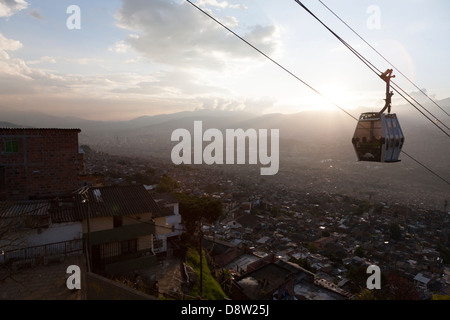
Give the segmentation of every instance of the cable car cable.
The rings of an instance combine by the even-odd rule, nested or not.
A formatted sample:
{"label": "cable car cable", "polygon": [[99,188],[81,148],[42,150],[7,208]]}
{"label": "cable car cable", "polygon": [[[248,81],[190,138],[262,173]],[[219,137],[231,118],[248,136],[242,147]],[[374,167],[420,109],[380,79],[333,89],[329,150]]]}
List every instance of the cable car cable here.
{"label": "cable car cable", "polygon": [[[448,127],[441,121],[418,102],[413,97],[398,86],[395,82],[391,80],[391,84],[395,86],[411,99],[415,102],[431,115],[435,119],[434,121],[427,116],[415,105],[396,90],[394,90],[424,116],[435,126],[440,130],[446,135],[450,138],[450,135],[441,128],[437,123],[438,122],[442,124],[446,128],[450,131],[450,128]],[[328,30],[333,33],[333,35],[351,51],[370,69],[379,76],[383,73],[368,60],[349,44],[329,28],[321,22]]]}
{"label": "cable car cable", "polygon": [[[317,0],[326,8],[354,33],[371,48],[387,62],[404,77],[423,93],[427,95],[420,89],[399,70],[380,53],[363,38],[352,28],[335,13],[327,6],[320,0]],[[415,99],[409,94],[402,89],[393,81],[391,81],[391,85],[392,84],[396,86],[406,95],[412,100],[426,111],[430,115],[434,118],[434,121],[427,117],[430,121],[435,123],[438,122],[442,124],[448,131],[450,129],[444,122],[440,120],[423,106]],[[352,48],[348,43],[342,40],[339,36],[338,39],[346,46],[355,53],[357,51]],[[432,100],[431,98],[427,96],[430,100],[434,102],[439,108],[449,116],[450,115]],[[368,62],[368,60],[358,53],[359,57],[360,56]],[[376,67],[371,64],[369,65],[373,66],[379,73],[380,71]],[[307,11],[312,14],[309,10]],[[416,108],[419,112],[421,111]]]}
{"label": "cable car cable", "polygon": [[416,159],[407,153],[403,150],[402,151],[403,155],[404,154],[417,163],[424,168],[447,184],[450,185],[450,181],[447,180],[438,174],[436,173],[425,165],[420,162]]}
{"label": "cable car cable", "polygon": [[[411,101],[410,101],[405,97],[401,94],[394,88],[393,90],[396,92],[407,101],[414,107],[431,122],[441,130],[445,134],[449,137],[450,137],[449,133],[445,132],[442,128],[438,126],[437,122],[441,123],[443,126],[449,130],[450,130],[450,128],[443,123],[443,122],[436,118],[435,117],[435,121],[434,121],[427,116],[421,111],[416,107],[415,107]],[[395,85],[397,88],[414,101],[420,105],[411,95],[407,93],[396,84],[393,82],[391,82],[391,84]],[[429,113],[434,117],[430,112],[427,113]],[[424,109],[427,111],[425,108]]]}
{"label": "cable car cable", "polygon": [[[325,97],[324,95],[307,83],[283,66],[262,51],[229,28],[215,18],[211,15],[189,0],[184,0],[186,1],[201,12],[214,21],[241,40],[250,46],[265,57],[274,63],[286,72],[301,82],[315,92],[323,97]],[[434,175],[449,185],[450,185],[450,181],[447,180],[419,161],[402,150],[402,152],[410,158],[421,166],[425,168]],[[352,118],[358,122],[358,119],[341,107],[334,103],[333,104],[337,107]]]}
{"label": "cable car cable", "polygon": [[317,0],[327,9],[337,18],[345,25],[364,42],[383,59],[389,64],[399,73],[409,82],[432,102],[448,116],[450,117],[450,114],[446,111],[436,102],[430,97],[421,89],[397,68],[386,58],[369,43],[359,34],[351,27],[344,21],[332,10],[325,4],[320,0]]}
{"label": "cable car cable", "polygon": [[[299,0],[295,0],[299,5],[327,29],[331,33],[353,53],[370,69],[376,74],[380,77],[382,73],[379,69],[375,66],[361,54],[349,44],[338,35],[322,21],[312,12]],[[406,101],[408,102],[417,110],[423,115],[435,126],[450,138],[450,134],[446,132],[434,121],[428,117],[422,112],[409,100],[405,98]],[[413,99],[410,95],[405,92],[406,96],[407,95],[412,99]],[[400,96],[405,97],[401,93]],[[394,84],[398,87],[399,86],[392,82]],[[422,105],[421,107],[426,110]],[[443,121],[438,121],[441,123]]]}
{"label": "cable car cable", "polygon": [[[262,55],[282,69],[289,74],[302,83],[315,92],[323,97],[325,97],[324,95],[299,77],[289,70],[273,59],[268,55],[259,49],[242,37],[208,13],[189,0],[185,0],[200,11],[207,16],[220,25],[228,31],[244,42]],[[333,104],[355,120],[358,119],[352,115],[333,102]]]}

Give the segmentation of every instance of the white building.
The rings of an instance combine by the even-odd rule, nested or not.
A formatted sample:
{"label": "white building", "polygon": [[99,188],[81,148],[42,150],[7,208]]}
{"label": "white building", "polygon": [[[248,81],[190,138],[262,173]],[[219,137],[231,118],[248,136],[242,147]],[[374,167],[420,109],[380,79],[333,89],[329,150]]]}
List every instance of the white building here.
{"label": "white building", "polygon": [[178,237],[183,231],[182,219],[179,210],[179,200],[174,195],[167,193],[158,194],[157,192],[151,195],[155,201],[163,210],[158,215],[153,217],[155,224],[156,230],[154,238],[154,253],[162,253],[168,251],[168,240],[171,238]]}

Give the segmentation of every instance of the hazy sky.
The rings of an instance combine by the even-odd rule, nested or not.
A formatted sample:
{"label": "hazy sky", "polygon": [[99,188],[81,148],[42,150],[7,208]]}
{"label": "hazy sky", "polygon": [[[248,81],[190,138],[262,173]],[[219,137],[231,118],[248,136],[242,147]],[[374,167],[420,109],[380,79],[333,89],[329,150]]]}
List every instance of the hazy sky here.
{"label": "hazy sky", "polygon": [[[93,1],[57,0],[0,0],[0,108],[13,108],[23,110],[39,110],[43,112],[99,120],[125,120],[140,116],[205,108],[214,109],[291,113],[312,108],[333,108],[322,98],[225,30],[184,0],[97,0]],[[382,109],[385,84],[293,0],[192,0],[243,37],[338,104],[347,109],[363,106],[371,109]],[[450,1],[444,0],[322,0],[407,76],[436,99],[450,98]],[[303,0],[305,4],[338,34],[384,71],[390,66],[378,56],[338,20],[317,0]],[[398,74],[395,82],[409,92],[418,91]],[[80,7],[79,21],[74,11],[66,12],[71,4]],[[80,29],[69,29],[68,25],[79,23]]]}

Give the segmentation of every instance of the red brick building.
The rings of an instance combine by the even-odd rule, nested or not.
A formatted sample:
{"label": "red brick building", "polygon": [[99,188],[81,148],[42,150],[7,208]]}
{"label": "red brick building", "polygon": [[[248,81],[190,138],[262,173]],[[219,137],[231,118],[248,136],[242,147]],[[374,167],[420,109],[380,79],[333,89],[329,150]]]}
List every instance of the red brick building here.
{"label": "red brick building", "polygon": [[6,200],[13,199],[17,200],[50,197],[67,194],[78,188],[78,178],[84,169],[83,154],[79,152],[78,135],[81,131],[80,129],[56,129],[0,128],[0,200]]}

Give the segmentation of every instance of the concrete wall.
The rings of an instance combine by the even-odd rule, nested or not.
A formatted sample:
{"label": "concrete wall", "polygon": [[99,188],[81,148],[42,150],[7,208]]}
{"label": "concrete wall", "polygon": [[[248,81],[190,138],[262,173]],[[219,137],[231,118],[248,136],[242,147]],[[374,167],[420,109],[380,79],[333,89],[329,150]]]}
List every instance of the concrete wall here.
{"label": "concrete wall", "polygon": [[154,219],[155,223],[155,227],[156,227],[155,231],[156,235],[166,235],[171,233],[172,231],[172,225],[167,224],[166,219],[166,217],[159,217]]}
{"label": "concrete wall", "polygon": [[138,244],[137,244],[139,252],[141,250],[152,249],[153,247],[153,235],[149,235],[147,236],[138,238]]}
{"label": "concrete wall", "polygon": [[152,213],[150,212],[148,213],[144,213],[140,214],[123,216],[123,225],[128,225],[135,224],[140,222],[144,223],[146,222],[150,222],[152,219]]}
{"label": "concrete wall", "polygon": [[155,297],[148,295],[116,282],[103,277],[96,274],[87,272],[85,275],[85,280],[86,296],[87,300],[157,300]]}
{"label": "concrete wall", "polygon": [[[90,226],[91,232],[113,229],[114,227],[114,220],[112,216],[106,217],[98,217],[90,219]],[[125,216],[123,216],[122,220],[123,226],[136,224],[142,222],[142,223],[152,221],[152,213],[144,213],[144,214]],[[83,233],[88,233],[87,223],[87,219],[82,220],[83,229]]]}
{"label": "concrete wall", "polygon": [[[98,218],[91,218],[89,222],[90,227],[90,231],[93,232],[105,230],[113,229],[113,217],[100,217]],[[88,233],[87,219],[82,220],[82,226],[83,233]]]}
{"label": "concrete wall", "polygon": [[67,223],[62,223],[52,224],[47,228],[33,229],[27,230],[17,235],[18,238],[22,239],[20,242],[20,247],[27,247],[43,245],[53,243],[78,239],[82,239],[82,227],[80,222],[71,222]]}

